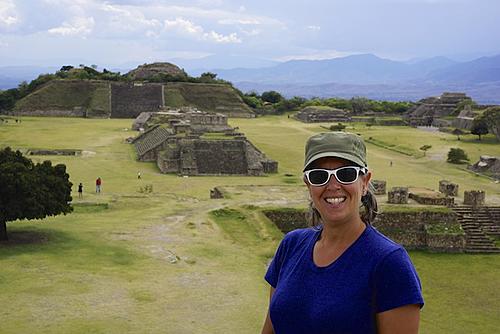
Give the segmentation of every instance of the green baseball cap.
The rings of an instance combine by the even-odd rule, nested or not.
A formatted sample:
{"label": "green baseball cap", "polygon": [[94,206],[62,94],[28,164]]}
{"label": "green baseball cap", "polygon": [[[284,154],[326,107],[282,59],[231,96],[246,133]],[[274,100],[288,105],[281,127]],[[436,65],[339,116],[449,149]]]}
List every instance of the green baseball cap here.
{"label": "green baseball cap", "polygon": [[305,152],[305,156],[304,171],[307,170],[309,165],[316,160],[325,157],[332,157],[341,158],[352,162],[361,167],[367,167],[366,158],[366,148],[362,138],[356,134],[338,131],[340,132],[331,132],[321,133],[311,136],[306,143]]}

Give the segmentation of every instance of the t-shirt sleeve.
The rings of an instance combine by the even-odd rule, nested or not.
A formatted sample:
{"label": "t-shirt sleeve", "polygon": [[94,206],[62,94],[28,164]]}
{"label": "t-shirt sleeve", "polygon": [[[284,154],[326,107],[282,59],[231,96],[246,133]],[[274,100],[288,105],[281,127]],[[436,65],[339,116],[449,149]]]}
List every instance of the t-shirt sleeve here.
{"label": "t-shirt sleeve", "polygon": [[286,251],[289,237],[289,235],[285,235],[284,239],[283,239],[278,247],[277,251],[270,264],[265,275],[265,280],[274,288],[276,288],[278,281],[281,269],[286,255]]}
{"label": "t-shirt sleeve", "polygon": [[382,312],[406,305],[417,304],[421,307],[425,304],[422,295],[421,283],[414,267],[407,253],[404,249],[400,248],[386,256],[376,269],[375,278],[375,305],[377,313]]}

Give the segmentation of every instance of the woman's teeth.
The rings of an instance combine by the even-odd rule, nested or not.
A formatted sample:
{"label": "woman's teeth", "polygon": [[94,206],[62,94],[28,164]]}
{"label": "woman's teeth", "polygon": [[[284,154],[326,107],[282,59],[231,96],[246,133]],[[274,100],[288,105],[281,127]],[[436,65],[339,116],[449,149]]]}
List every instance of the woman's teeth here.
{"label": "woman's teeth", "polygon": [[325,199],[328,203],[333,204],[339,204],[345,201],[346,198],[344,197],[333,197],[331,198],[327,198]]}

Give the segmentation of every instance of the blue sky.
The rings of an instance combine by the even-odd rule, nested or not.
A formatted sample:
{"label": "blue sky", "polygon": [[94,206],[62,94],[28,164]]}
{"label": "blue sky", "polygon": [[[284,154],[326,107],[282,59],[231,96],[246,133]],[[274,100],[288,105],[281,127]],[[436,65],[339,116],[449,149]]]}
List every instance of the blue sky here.
{"label": "blue sky", "polygon": [[278,61],[293,59],[322,59],[361,53],[372,53],[385,58],[401,60],[442,55],[461,60],[486,55],[500,54],[500,0],[292,0],[288,1],[262,0],[245,1],[209,0],[162,1],[154,0],[103,1],[91,0],[0,0],[0,66],[17,65],[31,65],[93,64],[117,67],[127,65],[184,58],[198,58],[211,55],[217,56],[221,63],[230,56],[257,58]]}

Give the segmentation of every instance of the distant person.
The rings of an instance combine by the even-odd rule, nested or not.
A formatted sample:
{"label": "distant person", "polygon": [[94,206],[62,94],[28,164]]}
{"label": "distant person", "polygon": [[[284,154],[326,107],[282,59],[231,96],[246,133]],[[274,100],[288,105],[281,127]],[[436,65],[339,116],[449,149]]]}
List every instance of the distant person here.
{"label": "distant person", "polygon": [[365,144],[359,135],[343,132],[329,132],[317,134],[309,138],[306,145],[303,178],[311,199],[310,223],[312,227],[292,231],[284,236],[268,269],[264,279],[270,284],[270,303],[262,333],[308,334],[323,333],[354,334],[395,333],[418,334],[420,309],[424,304],[418,275],[405,249],[383,235],[371,226],[377,212],[377,201],[370,188],[371,173],[367,165]]}
{"label": "distant person", "polygon": [[100,193],[101,191],[101,189],[102,181],[100,177],[99,176],[96,180],[95,185],[96,183],[96,193]]}
{"label": "distant person", "polygon": [[141,173],[142,172],[138,171],[137,176],[138,179],[141,179]]}
{"label": "distant person", "polygon": [[83,198],[83,184],[81,183],[79,183],[78,188],[78,194],[79,198]]}
{"label": "distant person", "polygon": [[393,161],[391,159],[390,163],[390,167],[394,166],[393,165]]}

